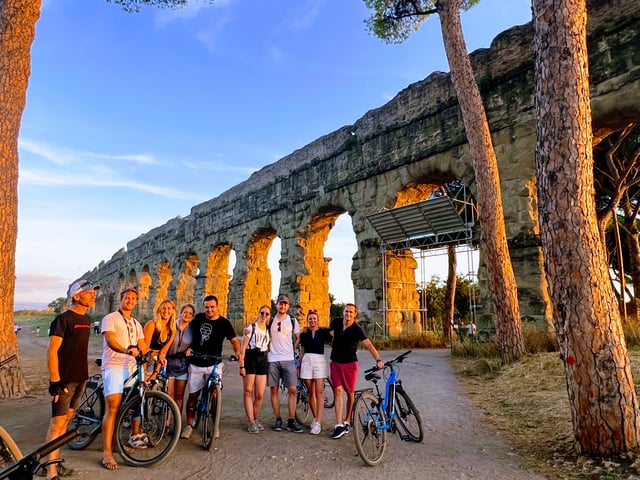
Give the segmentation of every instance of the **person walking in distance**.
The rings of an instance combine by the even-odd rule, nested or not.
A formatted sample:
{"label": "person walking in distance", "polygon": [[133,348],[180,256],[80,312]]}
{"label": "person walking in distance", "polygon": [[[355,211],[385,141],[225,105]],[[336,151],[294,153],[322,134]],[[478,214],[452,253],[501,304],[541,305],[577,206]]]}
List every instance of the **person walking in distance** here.
{"label": "person walking in distance", "polygon": [[[88,309],[95,306],[96,292],[101,287],[84,278],[74,282],[69,286],[67,294],[72,300],[72,307],[54,318],[49,329],[49,345],[47,353],[47,364],[50,378],[49,391],[51,398],[52,415],[45,439],[46,443],[65,433],[75,410],[78,406],[88,378],[88,344],[91,333],[91,319],[87,314]],[[64,468],[62,464],[52,463],[46,467],[46,479],[53,480],[72,474],[73,470]],[[59,449],[51,453],[48,457],[49,462],[59,459]]]}
{"label": "person walking in distance", "polygon": [[231,342],[235,355],[240,358],[240,342],[230,321],[226,318],[220,315],[218,310],[219,306],[217,296],[209,295],[204,298],[203,303],[204,312],[197,314],[191,324],[193,339],[191,344],[186,353],[190,363],[188,378],[189,396],[187,401],[186,414],[187,425],[182,429],[181,438],[187,439],[191,438],[198,394],[200,390],[206,386],[207,379],[213,370],[214,365],[218,362],[215,358],[204,358],[197,356],[191,356],[194,352],[214,357],[222,355],[223,342],[225,338]]}
{"label": "person walking in distance", "polygon": [[281,378],[288,391],[287,401],[288,413],[287,430],[296,433],[301,433],[304,429],[295,421],[295,413],[297,389],[297,376],[294,353],[299,343],[300,335],[300,328],[298,322],[287,313],[290,303],[287,295],[279,294],[276,304],[277,313],[269,322],[268,326],[271,342],[268,358],[268,384],[270,388],[270,398],[275,419],[274,430],[281,431],[283,426],[280,410],[280,400],[278,391]]}
{"label": "person walking in distance", "polygon": [[[378,368],[383,368],[384,365],[376,349],[362,328],[356,321],[358,310],[356,305],[352,303],[346,303],[343,312],[343,318],[334,319],[331,323],[330,328],[333,332],[333,341],[330,359],[330,370],[331,380],[334,388],[336,424],[331,438],[338,439],[349,432],[350,424],[348,420],[342,421],[349,416],[353,406],[355,397],[355,388],[358,370],[357,348],[360,341],[367,348],[375,361]],[[343,395],[346,391],[347,401],[346,409],[343,409],[344,402]]]}
{"label": "person walking in distance", "polygon": [[[115,312],[110,313],[103,318],[101,331],[103,335],[102,374],[106,406],[102,424],[103,450],[101,465],[108,470],[114,470],[119,467],[113,456],[113,440],[116,417],[119,410],[126,381],[136,367],[135,356],[144,353],[148,350],[142,326],[133,316],[133,311],[137,305],[138,293],[135,288],[126,288],[120,295],[120,308]],[[147,442],[146,435],[140,431],[140,417],[133,417],[131,425],[131,435],[128,442],[129,447],[142,449],[147,448]]]}

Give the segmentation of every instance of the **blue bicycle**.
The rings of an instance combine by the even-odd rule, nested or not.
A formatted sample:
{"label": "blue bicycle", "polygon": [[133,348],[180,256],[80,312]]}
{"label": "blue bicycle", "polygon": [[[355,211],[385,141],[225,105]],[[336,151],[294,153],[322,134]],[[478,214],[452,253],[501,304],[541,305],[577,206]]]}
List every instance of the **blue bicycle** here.
{"label": "blue bicycle", "polygon": [[[381,463],[386,446],[386,432],[397,433],[403,441],[421,442],[423,438],[423,426],[419,412],[402,386],[396,365],[402,362],[412,351],[407,351],[394,359],[384,363],[383,376],[377,373],[379,369],[375,367],[365,370],[365,379],[373,383],[375,388],[375,394],[373,387],[355,392],[357,396],[352,413],[352,422],[354,433],[354,439],[358,453],[364,462],[370,466],[375,466]],[[381,394],[378,381],[386,377],[384,396]]]}

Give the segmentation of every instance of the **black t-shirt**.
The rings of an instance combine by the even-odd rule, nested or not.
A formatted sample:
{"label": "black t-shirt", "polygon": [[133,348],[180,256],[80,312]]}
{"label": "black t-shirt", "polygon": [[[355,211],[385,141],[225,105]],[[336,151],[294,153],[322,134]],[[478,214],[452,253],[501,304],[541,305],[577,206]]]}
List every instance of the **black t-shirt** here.
{"label": "black t-shirt", "polygon": [[75,313],[71,309],[55,317],[50,326],[49,335],[61,337],[62,341],[57,353],[58,357],[58,367],[60,376],[60,380],[64,383],[83,382],[88,379],[88,343],[91,332],[91,328],[92,324],[91,319],[88,315],[82,315]]}
{"label": "black t-shirt", "polygon": [[[215,320],[208,320],[203,312],[197,314],[191,324],[190,323],[193,336],[193,340],[190,347],[194,352],[209,355],[221,355],[224,341],[225,338],[231,341],[236,335],[232,325],[227,318],[220,316]],[[216,361],[212,359],[206,359],[194,357],[189,357],[190,363],[197,366],[205,367],[214,365]]]}
{"label": "black t-shirt", "polygon": [[345,330],[343,330],[343,318],[333,319],[329,327],[333,332],[333,340],[332,349],[330,357],[332,361],[339,363],[351,363],[357,361],[357,349],[358,343],[368,338],[361,326],[356,321]]}
{"label": "black t-shirt", "polygon": [[332,341],[332,336],[329,329],[320,327],[313,336],[311,330],[305,329],[300,336],[300,344],[304,349],[305,353],[324,354],[324,345]]}

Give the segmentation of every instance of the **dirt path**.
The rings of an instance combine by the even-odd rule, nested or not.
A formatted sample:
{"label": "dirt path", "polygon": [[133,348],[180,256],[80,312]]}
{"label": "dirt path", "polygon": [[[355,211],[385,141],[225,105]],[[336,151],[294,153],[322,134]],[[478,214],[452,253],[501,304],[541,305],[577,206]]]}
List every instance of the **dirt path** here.
{"label": "dirt path", "polygon": [[[334,421],[333,411],[326,412],[322,433],[317,436],[272,431],[268,428],[258,435],[248,433],[241,401],[241,381],[235,364],[228,369],[225,377],[223,417],[221,422],[222,436],[211,452],[206,452],[199,447],[197,433],[189,440],[181,440],[173,454],[161,464],[147,469],[128,467],[122,462],[118,472],[105,471],[98,464],[101,454],[101,436],[86,450],[80,452],[64,449],[62,455],[68,463],[83,476],[90,475],[93,480],[134,477],[138,480],[156,480],[159,476],[179,480],[215,476],[220,479],[295,479],[353,478],[366,475],[367,480],[396,478],[405,479],[436,478],[440,480],[480,479],[503,480],[530,480],[544,478],[521,469],[526,460],[513,453],[505,442],[489,427],[480,423],[469,400],[463,394],[452,371],[446,350],[417,350],[401,366],[401,379],[421,413],[425,428],[425,441],[421,444],[401,442],[397,436],[390,437],[383,464],[374,468],[366,467],[357,455],[351,434],[339,440],[330,439]],[[36,394],[18,400],[0,401],[0,424],[11,433],[24,452],[30,451],[42,443],[50,415],[49,400],[43,389],[47,380],[45,356],[47,337],[29,337],[24,331],[21,340],[21,363],[28,376],[29,385],[36,385]],[[267,428],[273,421],[270,404],[266,399],[261,417]],[[100,355],[100,338],[94,337],[91,344],[91,355]],[[362,368],[370,366],[368,354],[361,352]],[[393,358],[398,352],[382,351],[383,360]],[[365,382],[361,379],[358,387],[365,387]]]}

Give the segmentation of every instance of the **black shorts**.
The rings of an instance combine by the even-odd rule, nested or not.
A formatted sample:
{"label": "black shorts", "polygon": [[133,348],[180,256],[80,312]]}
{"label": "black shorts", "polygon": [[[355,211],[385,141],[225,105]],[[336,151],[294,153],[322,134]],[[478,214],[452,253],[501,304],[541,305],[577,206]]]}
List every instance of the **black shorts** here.
{"label": "black shorts", "polygon": [[252,349],[247,349],[245,353],[244,364],[246,374],[267,375],[268,369],[268,351],[261,352],[259,349],[256,348]]}
{"label": "black shorts", "polygon": [[60,416],[64,416],[68,414],[69,410],[74,410],[79,406],[82,395],[85,389],[86,381],[84,382],[64,384],[68,388],[68,392],[60,394],[57,402],[51,402],[52,410],[52,417]]}

